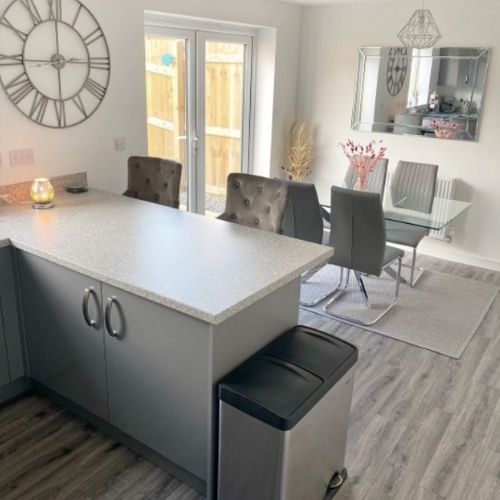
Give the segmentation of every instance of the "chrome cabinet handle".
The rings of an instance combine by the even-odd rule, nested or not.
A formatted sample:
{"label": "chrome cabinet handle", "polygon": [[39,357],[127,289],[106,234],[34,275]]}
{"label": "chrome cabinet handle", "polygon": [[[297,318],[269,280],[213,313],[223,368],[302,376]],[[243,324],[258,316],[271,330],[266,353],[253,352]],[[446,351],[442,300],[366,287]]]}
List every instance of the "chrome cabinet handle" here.
{"label": "chrome cabinet handle", "polygon": [[89,303],[91,295],[95,299],[97,304],[99,302],[98,298],[97,293],[93,287],[85,288],[83,297],[82,302],[82,310],[84,319],[88,326],[96,329],[98,328],[98,324],[97,320],[90,317],[89,310]]}
{"label": "chrome cabinet handle", "polygon": [[120,305],[116,296],[112,296],[107,298],[105,309],[105,324],[107,332],[110,336],[115,338],[119,338],[121,334],[119,330],[113,329],[111,322],[111,314],[112,308],[115,303],[118,305]]}

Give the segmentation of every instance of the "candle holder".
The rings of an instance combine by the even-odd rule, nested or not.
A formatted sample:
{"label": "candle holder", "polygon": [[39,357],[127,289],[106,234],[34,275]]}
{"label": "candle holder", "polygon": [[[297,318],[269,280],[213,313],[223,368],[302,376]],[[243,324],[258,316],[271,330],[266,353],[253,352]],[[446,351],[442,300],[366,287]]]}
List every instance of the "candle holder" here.
{"label": "candle holder", "polygon": [[32,209],[48,209],[54,206],[53,199],[54,201],[54,189],[49,179],[47,178],[38,178],[34,179],[31,187],[31,198],[33,202]]}

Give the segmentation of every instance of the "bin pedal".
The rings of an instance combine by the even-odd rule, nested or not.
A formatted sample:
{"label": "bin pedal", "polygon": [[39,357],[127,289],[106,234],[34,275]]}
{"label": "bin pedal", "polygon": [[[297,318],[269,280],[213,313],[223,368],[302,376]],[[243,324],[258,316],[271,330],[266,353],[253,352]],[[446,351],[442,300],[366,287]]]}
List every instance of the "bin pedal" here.
{"label": "bin pedal", "polygon": [[334,497],[346,480],[348,476],[346,468],[344,468],[340,473],[336,472],[332,477],[329,483],[327,492],[323,500],[330,500]]}

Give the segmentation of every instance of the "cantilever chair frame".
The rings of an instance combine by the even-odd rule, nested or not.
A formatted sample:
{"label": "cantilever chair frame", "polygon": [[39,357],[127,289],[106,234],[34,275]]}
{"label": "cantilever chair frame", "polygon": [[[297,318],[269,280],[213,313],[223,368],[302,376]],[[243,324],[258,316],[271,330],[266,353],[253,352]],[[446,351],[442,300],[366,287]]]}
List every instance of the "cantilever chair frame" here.
{"label": "cantilever chair frame", "polygon": [[[371,326],[378,322],[383,317],[396,305],[399,295],[401,277],[402,257],[398,257],[385,265],[382,271],[386,270],[391,267],[394,263],[398,262],[398,270],[395,279],[395,288],[394,295],[389,305],[373,320],[368,322],[364,322],[355,318],[333,313],[329,311],[334,302],[344,294],[349,284],[350,273],[349,269],[345,270],[341,267],[341,274],[338,286],[332,298],[326,304],[322,309],[328,316],[350,324],[361,326]],[[369,298],[363,279],[362,272],[354,271],[358,286],[363,296],[366,308],[370,310],[371,306]],[[343,275],[346,275],[345,280]]]}
{"label": "cantilever chair frame", "polygon": [[[334,285],[334,288],[329,291],[325,294],[317,298],[313,302],[308,302],[300,301],[300,306],[307,307],[313,307],[317,305],[324,300],[330,297],[338,292],[341,286],[341,282],[337,285]],[[302,275],[301,280],[301,284],[305,283],[328,264],[328,262],[324,263],[326,264],[322,264],[308,271]]]}

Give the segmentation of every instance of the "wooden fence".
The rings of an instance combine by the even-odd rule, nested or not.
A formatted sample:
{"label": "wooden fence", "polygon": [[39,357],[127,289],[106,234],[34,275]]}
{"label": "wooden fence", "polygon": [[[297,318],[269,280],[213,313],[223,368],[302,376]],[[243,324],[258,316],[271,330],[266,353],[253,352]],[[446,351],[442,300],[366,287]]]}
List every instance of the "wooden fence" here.
{"label": "wooden fence", "polygon": [[[205,148],[206,190],[208,195],[218,196],[225,193],[226,178],[229,173],[239,171],[241,166],[241,134],[243,99],[243,49],[242,45],[214,42],[208,42],[207,47],[205,116],[206,124],[206,144]],[[175,159],[185,164],[185,140],[186,108],[185,83],[186,71],[184,41],[148,36],[146,40],[146,74],[148,130],[148,147],[150,155]]]}

